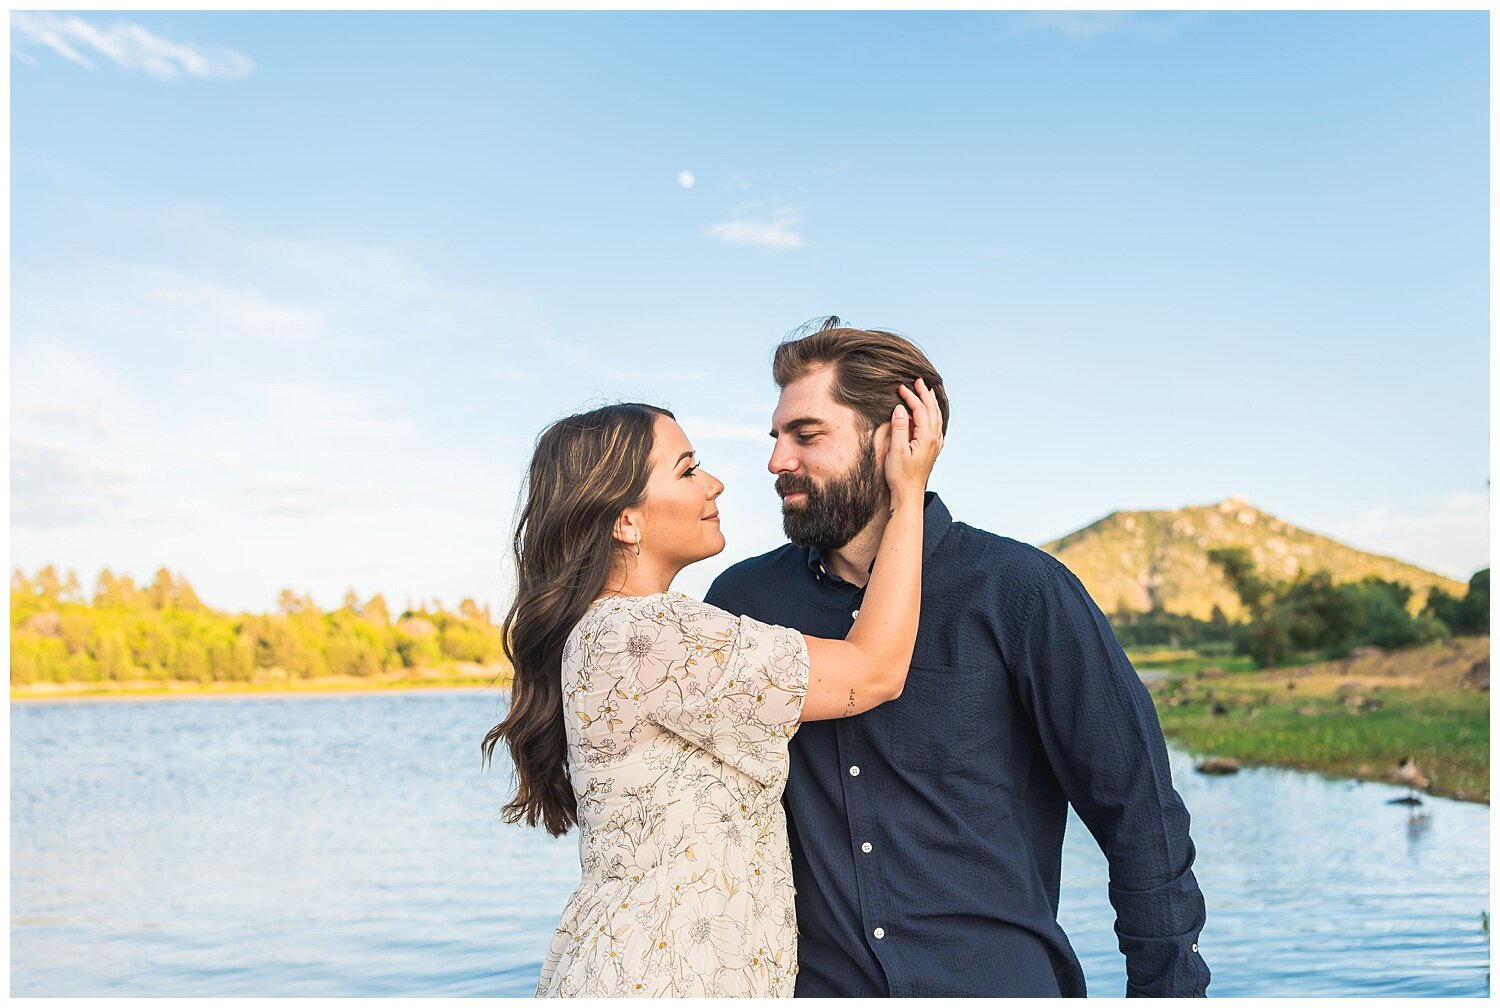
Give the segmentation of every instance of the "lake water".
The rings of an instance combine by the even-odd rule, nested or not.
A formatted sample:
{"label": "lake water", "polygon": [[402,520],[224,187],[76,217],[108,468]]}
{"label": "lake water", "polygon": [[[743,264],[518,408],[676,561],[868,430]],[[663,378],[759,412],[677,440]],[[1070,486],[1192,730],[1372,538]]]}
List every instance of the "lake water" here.
{"label": "lake water", "polygon": [[[16,996],[99,995],[152,996],[530,996],[558,913],[578,880],[576,833],[559,839],[499,822],[496,811],[510,795],[509,765],[480,772],[478,743],[501,710],[497,693],[446,691],[306,697],[20,704],[11,710],[11,993]],[[1481,996],[1488,993],[1489,953],[1479,914],[1489,909],[1489,807],[1429,798],[1418,816],[1385,802],[1403,790],[1268,769],[1212,779],[1193,773],[1186,755],[1173,754],[1174,779],[1193,816],[1197,876],[1209,907],[1200,947],[1214,974],[1211,996]],[[1123,994],[1125,961],[1116,949],[1103,857],[1075,818],[1066,839],[1061,915],[1095,995]]]}

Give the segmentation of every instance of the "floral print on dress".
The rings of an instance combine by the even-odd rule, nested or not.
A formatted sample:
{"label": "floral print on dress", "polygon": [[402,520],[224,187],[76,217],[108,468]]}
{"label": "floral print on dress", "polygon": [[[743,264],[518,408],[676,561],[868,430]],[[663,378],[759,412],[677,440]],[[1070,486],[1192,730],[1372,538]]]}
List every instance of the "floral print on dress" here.
{"label": "floral print on dress", "polygon": [[581,882],[568,902],[544,962],[537,996],[791,996],[797,967],[794,894],[782,796],[787,774],[787,743],[798,727],[808,682],[808,651],[801,633],[727,613],[678,593],[600,600],[590,607],[565,644],[561,669],[570,776],[578,802]]}

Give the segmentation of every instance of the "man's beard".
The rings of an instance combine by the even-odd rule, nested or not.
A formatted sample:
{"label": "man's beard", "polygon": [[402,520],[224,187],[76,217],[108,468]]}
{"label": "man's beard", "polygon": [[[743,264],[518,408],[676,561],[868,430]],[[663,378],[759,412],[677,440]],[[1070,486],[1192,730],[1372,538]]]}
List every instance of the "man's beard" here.
{"label": "man's beard", "polygon": [[816,547],[824,553],[844,547],[867,525],[882,504],[884,485],[876,466],[873,435],[862,438],[859,458],[846,474],[828,481],[821,489],[805,474],[783,474],[777,477],[775,489],[782,498],[791,493],[800,492],[806,495],[800,506],[783,507],[783,529],[790,541],[800,547]]}

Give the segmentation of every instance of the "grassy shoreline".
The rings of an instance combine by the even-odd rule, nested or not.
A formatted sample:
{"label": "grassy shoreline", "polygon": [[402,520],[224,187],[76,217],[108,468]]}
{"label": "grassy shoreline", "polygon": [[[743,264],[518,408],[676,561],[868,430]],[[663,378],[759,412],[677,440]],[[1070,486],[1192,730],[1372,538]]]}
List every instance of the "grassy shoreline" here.
{"label": "grassy shoreline", "polygon": [[1408,756],[1432,779],[1427,794],[1489,804],[1489,697],[1486,664],[1482,689],[1473,681],[1479,664],[1488,660],[1489,637],[1461,638],[1397,652],[1365,654],[1345,659],[1257,671],[1221,661],[1174,656],[1153,671],[1150,655],[1135,655],[1153,696],[1165,735],[1194,755],[1232,758],[1246,765],[1278,766],[1318,773],[1326,777],[1400,783],[1395,767]]}
{"label": "grassy shoreline", "polygon": [[330,695],[375,692],[405,692],[438,689],[506,689],[510,681],[508,665],[488,666],[465,664],[456,668],[422,670],[414,676],[411,671],[401,676],[371,678],[331,677],[304,679],[273,678],[247,682],[186,682],[182,681],[88,682],[33,684],[11,687],[11,702],[17,703],[147,699],[161,700],[229,698],[247,696],[276,697]]}

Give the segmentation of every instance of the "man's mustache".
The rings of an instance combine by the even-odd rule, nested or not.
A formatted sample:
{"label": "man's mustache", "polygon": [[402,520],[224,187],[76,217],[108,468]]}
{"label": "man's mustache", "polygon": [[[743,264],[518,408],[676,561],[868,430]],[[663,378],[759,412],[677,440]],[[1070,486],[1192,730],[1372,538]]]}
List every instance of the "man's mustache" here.
{"label": "man's mustache", "polygon": [[811,479],[807,475],[783,473],[777,477],[775,483],[775,489],[780,498],[792,493],[804,493],[811,497],[815,491],[815,487]]}

